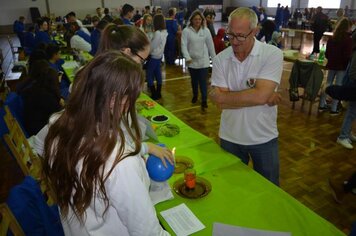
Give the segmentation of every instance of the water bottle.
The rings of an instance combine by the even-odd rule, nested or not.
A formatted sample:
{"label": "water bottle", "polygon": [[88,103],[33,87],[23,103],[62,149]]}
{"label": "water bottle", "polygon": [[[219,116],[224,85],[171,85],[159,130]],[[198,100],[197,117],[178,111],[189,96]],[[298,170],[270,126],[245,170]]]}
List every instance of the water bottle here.
{"label": "water bottle", "polygon": [[322,47],[320,49],[318,60],[319,63],[323,63],[325,58],[325,50],[326,52],[325,44],[322,44]]}

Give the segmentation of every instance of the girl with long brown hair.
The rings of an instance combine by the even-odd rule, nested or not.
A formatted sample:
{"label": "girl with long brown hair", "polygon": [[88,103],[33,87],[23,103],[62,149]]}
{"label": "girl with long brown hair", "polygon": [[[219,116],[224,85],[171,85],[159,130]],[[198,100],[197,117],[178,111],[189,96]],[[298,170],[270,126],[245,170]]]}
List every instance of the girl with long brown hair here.
{"label": "girl with long brown hair", "polygon": [[149,54],[150,48],[150,42],[145,33],[136,27],[126,25],[122,25],[118,26],[114,24],[110,23],[105,28],[102,33],[99,46],[98,48],[97,55],[103,52],[111,50],[118,50],[124,53],[129,56],[134,60],[140,63],[144,64]]}
{"label": "girl with long brown hair", "polygon": [[71,96],[64,111],[58,115],[56,120],[51,122],[48,134],[45,141],[44,164],[43,169],[54,188],[61,214],[62,224],[66,235],[169,235],[159,224],[156,213],[148,193],[150,181],[145,167],[145,163],[140,154],[141,144],[140,132],[136,115],[135,102],[141,91],[144,82],[142,68],[130,58],[116,51],[111,51],[100,54],[76,74]]}
{"label": "girl with long brown hair", "polygon": [[[97,52],[97,56],[108,51],[117,50],[123,53],[135,61],[136,63],[141,64],[145,63],[150,51],[150,43],[147,37],[144,32],[139,29],[135,27],[124,25],[120,26],[110,23],[105,28],[102,33],[100,43]],[[171,163],[173,163],[173,157],[171,151],[167,148],[159,146],[149,142],[143,142],[141,146],[142,154],[150,153],[158,157],[166,164],[165,161],[167,160]],[[48,125],[44,126],[40,132],[32,138],[32,143],[33,147],[39,155],[43,156],[44,148],[44,140],[47,135],[48,131]]]}
{"label": "girl with long brown hair", "polygon": [[[108,24],[104,30],[102,34],[100,43],[97,54],[112,50],[118,50],[125,54],[135,61],[140,64],[145,64],[147,60],[148,56],[150,52],[150,42],[145,33],[136,27],[125,25],[119,26],[112,24]],[[173,163],[173,158],[172,154],[170,150],[148,142],[142,143],[142,147],[146,152],[157,156],[162,159],[162,160],[165,165],[165,158],[171,163]]]}

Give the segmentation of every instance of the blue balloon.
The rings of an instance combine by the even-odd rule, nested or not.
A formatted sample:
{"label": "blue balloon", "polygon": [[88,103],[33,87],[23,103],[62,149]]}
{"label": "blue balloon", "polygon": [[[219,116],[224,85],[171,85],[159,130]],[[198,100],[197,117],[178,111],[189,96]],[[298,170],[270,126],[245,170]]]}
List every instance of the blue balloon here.
{"label": "blue balloon", "polygon": [[148,159],[147,160],[146,167],[149,175],[152,180],[159,182],[165,181],[171,177],[174,171],[174,165],[173,165],[166,160],[167,167],[164,166],[163,163],[160,158],[157,157],[153,155],[149,155]]}

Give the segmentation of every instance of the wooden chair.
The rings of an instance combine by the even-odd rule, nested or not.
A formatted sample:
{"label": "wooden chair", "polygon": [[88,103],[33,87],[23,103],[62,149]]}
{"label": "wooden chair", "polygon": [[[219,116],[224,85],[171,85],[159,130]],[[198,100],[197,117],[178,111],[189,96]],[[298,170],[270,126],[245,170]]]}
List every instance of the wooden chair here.
{"label": "wooden chair", "polygon": [[7,234],[9,231],[13,233],[14,236],[25,236],[25,234],[22,229],[18,222],[14,216],[6,203],[2,203],[1,205],[0,203],[0,235],[7,235]]}
{"label": "wooden chair", "polygon": [[48,206],[55,203],[55,197],[54,192],[51,186],[46,179],[42,177],[42,166],[41,157],[40,157],[34,153],[21,127],[17,121],[13,116],[8,106],[5,106],[5,112],[4,119],[7,126],[9,130],[9,133],[4,135],[4,139],[10,150],[13,155],[14,156],[24,175],[31,175],[32,177],[40,182],[42,192],[44,193],[47,199]]}
{"label": "wooden chair", "polygon": [[[308,114],[309,116],[311,113],[312,107],[315,102],[318,102],[317,97],[320,91],[324,75],[320,65],[314,62],[308,62],[297,60],[294,64],[292,70],[289,80],[290,88],[289,92],[290,94],[290,99],[292,102],[292,109],[296,108],[295,107],[295,102],[302,98],[301,111],[304,107],[305,101],[309,101],[309,105]],[[299,96],[298,88],[303,88],[303,95]]]}
{"label": "wooden chair", "polygon": [[4,103],[8,94],[9,94],[10,90],[6,82],[5,78],[5,74],[0,67],[0,105],[1,107]]}

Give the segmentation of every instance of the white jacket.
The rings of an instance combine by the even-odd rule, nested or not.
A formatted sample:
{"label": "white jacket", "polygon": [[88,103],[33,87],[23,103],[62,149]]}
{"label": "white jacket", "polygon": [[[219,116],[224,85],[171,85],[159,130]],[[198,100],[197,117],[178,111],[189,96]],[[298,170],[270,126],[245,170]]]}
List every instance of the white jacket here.
{"label": "white jacket", "polygon": [[211,34],[207,27],[201,27],[197,32],[193,27],[189,26],[184,29],[182,33],[182,38],[181,47],[182,53],[184,57],[187,61],[192,60],[188,67],[197,69],[202,68],[206,68],[210,66],[210,60],[209,56],[214,59],[215,55],[215,50]]}
{"label": "white jacket", "polygon": [[156,30],[158,31],[155,31],[152,39],[151,44],[150,54],[152,58],[157,59],[161,59],[163,55],[166,43],[167,37],[168,35],[167,30],[161,30],[163,31]]}
{"label": "white jacket", "polygon": [[70,45],[72,49],[76,49],[82,51],[90,52],[91,50],[91,44],[90,44],[81,37],[77,35],[73,35],[70,40]]}

